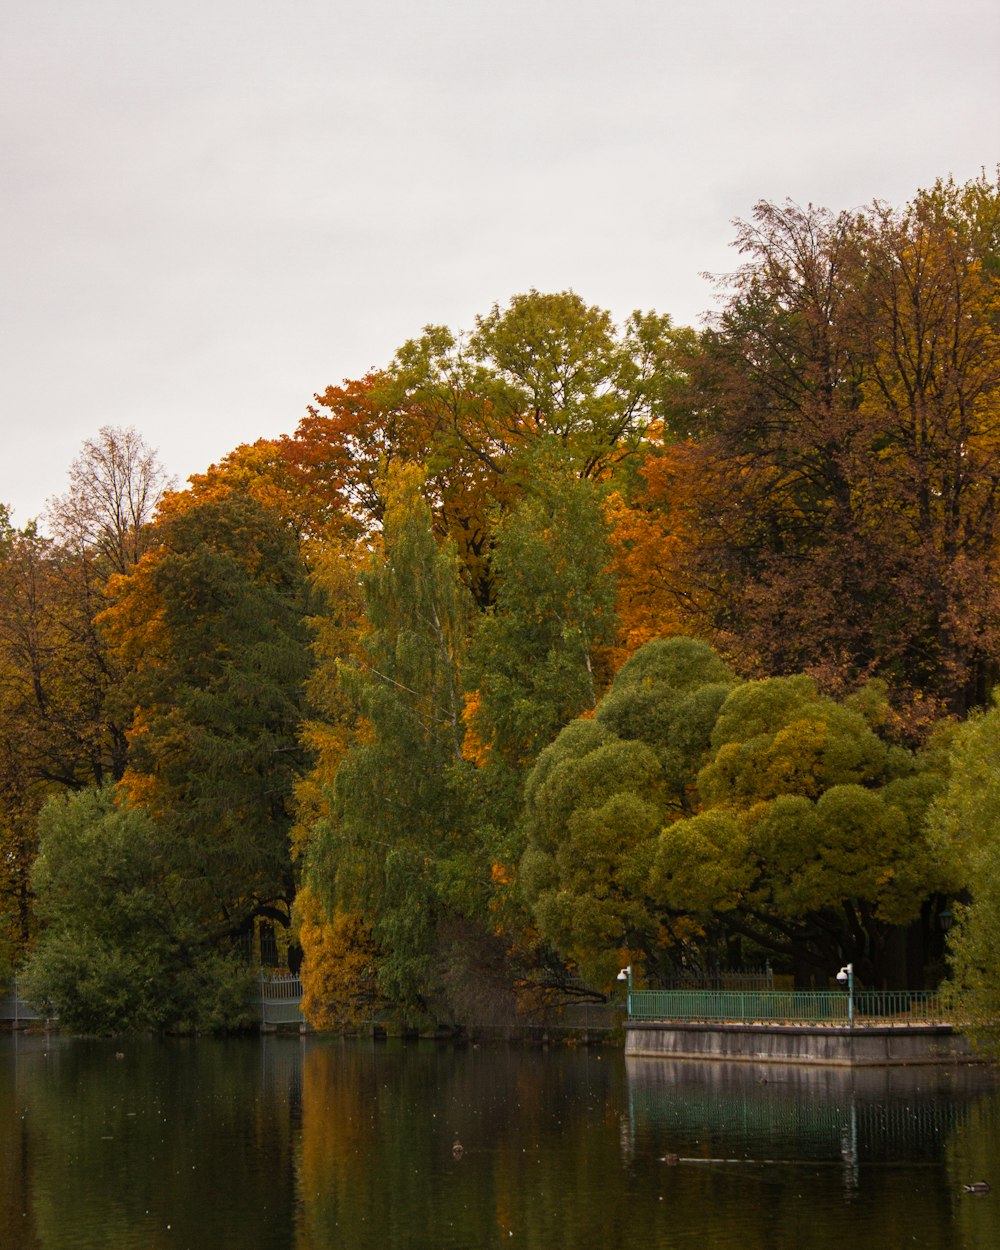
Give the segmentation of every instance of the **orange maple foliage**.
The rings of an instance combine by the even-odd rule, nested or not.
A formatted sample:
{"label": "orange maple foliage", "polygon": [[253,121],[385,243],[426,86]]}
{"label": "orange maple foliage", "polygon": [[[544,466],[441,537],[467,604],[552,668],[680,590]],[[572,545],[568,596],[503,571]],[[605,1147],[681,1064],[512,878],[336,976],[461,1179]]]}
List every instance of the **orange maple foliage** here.
{"label": "orange maple foliage", "polygon": [[695,509],[696,496],[706,491],[706,477],[696,444],[683,443],[649,450],[638,474],[643,485],[628,502],[619,491],[610,494],[606,507],[613,553],[612,569],[617,583],[616,611],[620,625],[611,657],[611,671],[617,671],[629,656],[650,639],[688,633],[700,623],[699,589],[691,559],[697,537]]}
{"label": "orange maple foliage", "polygon": [[281,440],[281,454],[300,487],[331,518],[338,517],[344,533],[370,536],[380,528],[386,505],[385,486],[390,468],[396,464],[422,464],[425,470],[425,494],[431,506],[436,535],[454,539],[470,586],[480,603],[489,602],[489,511],[508,497],[512,489],[496,457],[480,455],[472,438],[459,432],[455,410],[435,396],[411,394],[386,373],[372,373],[361,379],[346,381],[319,394],[293,435]]}
{"label": "orange maple foliage", "polygon": [[483,736],[483,728],[479,720],[482,709],[482,694],[477,690],[466,693],[462,719],[466,729],[461,747],[462,758],[481,768],[491,756],[493,748]]}
{"label": "orange maple foliage", "polygon": [[342,516],[316,488],[315,484],[303,478],[289,458],[286,439],[260,439],[253,443],[240,445],[203,473],[191,475],[187,489],[166,494],[159,507],[157,519],[162,520],[196,504],[228,497],[234,494],[252,497],[280,517],[300,539],[321,537],[340,524]]}

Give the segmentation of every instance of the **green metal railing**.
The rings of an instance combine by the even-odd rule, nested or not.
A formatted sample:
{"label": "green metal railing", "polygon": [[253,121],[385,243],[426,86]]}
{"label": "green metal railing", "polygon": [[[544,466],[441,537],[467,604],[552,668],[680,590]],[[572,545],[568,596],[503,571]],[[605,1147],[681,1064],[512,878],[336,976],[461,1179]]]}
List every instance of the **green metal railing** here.
{"label": "green metal railing", "polygon": [[[630,1019],[636,1021],[671,1021],[773,1023],[845,1025],[849,1023],[849,999],[845,991],[756,991],[636,990],[631,993]],[[856,990],[853,997],[854,1024],[859,1027],[940,1023],[949,1020],[940,995],[935,991],[888,991]]]}

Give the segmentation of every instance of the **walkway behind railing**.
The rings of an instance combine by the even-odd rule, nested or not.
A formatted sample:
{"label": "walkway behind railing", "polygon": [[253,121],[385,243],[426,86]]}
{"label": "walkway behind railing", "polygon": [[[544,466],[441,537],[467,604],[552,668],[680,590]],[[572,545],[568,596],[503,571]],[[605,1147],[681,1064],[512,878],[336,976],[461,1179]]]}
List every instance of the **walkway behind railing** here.
{"label": "walkway behind railing", "polygon": [[4,987],[4,991],[0,996],[0,1021],[11,1022],[16,1029],[21,1023],[43,1021],[47,1018],[45,1013],[19,996],[17,976],[15,975],[11,983]]}
{"label": "walkway behind railing", "polygon": [[[302,992],[300,979],[295,976],[269,976],[260,974],[255,1000],[260,1012],[260,1019],[263,1026],[300,1024],[305,1021],[300,1008]],[[0,1021],[11,1023],[15,1028],[22,1024],[47,1020],[46,1014],[19,996],[16,976],[0,993]]]}
{"label": "walkway behind railing", "polygon": [[[722,1022],[845,1025],[849,1023],[848,995],[843,991],[751,991],[639,990],[632,993],[630,1019],[636,1021]],[[883,991],[861,990],[854,993],[854,1023],[856,1027],[906,1026],[947,1022],[949,1018],[939,993],[935,991]]]}

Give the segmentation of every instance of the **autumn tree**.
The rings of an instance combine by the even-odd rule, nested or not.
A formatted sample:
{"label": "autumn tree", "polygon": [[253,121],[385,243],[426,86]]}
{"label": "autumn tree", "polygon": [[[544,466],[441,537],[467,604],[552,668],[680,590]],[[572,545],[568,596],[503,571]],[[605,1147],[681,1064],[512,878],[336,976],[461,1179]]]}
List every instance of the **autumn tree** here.
{"label": "autumn tree", "polygon": [[53,793],[100,782],[123,768],[124,737],[105,703],[111,682],[109,664],[93,623],[94,601],[80,593],[76,557],[29,525],[20,531],[7,524],[0,539],[0,861],[0,907],[9,941],[17,953],[24,950],[33,930],[30,869],[37,847],[36,820],[42,803]]}
{"label": "autumn tree", "polygon": [[281,519],[300,542],[304,553],[339,534],[338,509],[320,483],[304,477],[290,460],[287,439],[259,439],[251,444],[241,444],[203,472],[190,475],[185,489],[168,492],[161,503],[159,511],[162,516],[168,516],[197,504],[224,500],[234,495],[248,496]]}
{"label": "autumn tree", "polygon": [[34,522],[17,532],[8,525],[0,554],[0,638],[6,714],[18,723],[25,769],[38,780],[71,788],[122,776],[125,758],[125,722],[113,713],[107,697],[120,683],[124,674],[109,655],[94,618],[107,606],[104,591],[110,575],[128,573],[149,542],[149,523],[167,480],[154,455],[135,431],[104,427],[96,439],[88,440],[71,467],[67,494],[51,502],[46,520],[55,537],[46,537]]}
{"label": "autumn tree", "polygon": [[692,395],[699,438],[686,451],[688,477],[704,483],[702,498],[690,501],[696,537],[687,550],[688,579],[708,589],[699,604],[702,624],[750,671],[788,673],[807,669],[832,690],[847,690],[869,675],[885,676],[904,710],[904,729],[920,735],[940,708],[959,712],[983,698],[997,644],[996,560],[1000,289],[992,255],[1000,209],[1000,192],[985,176],[965,187],[942,181],[899,212],[877,204],[857,214],[761,203],[736,236],[744,260],[717,325],[705,336]]}
{"label": "autumn tree", "polygon": [[104,590],[109,575],[127,570],[143,551],[153,510],[166,479],[153,453],[135,431],[106,427],[85,444],[70,468],[68,492],[50,503],[42,526],[35,522],[16,530],[4,509],[0,518],[0,831],[0,911],[6,918],[6,931],[16,953],[24,952],[33,929],[30,866],[37,848],[36,820],[41,806],[49,795],[120,777],[125,766],[127,710],[118,715],[107,698],[124,676],[109,654],[93,618],[106,606]]}
{"label": "autumn tree", "polygon": [[307,884],[299,892],[296,902],[299,935],[305,958],[300,974],[303,988],[301,1008],[305,1017],[313,1027],[322,1030],[356,1031],[368,1024],[383,1004],[377,981],[377,950],[372,941],[370,931],[358,912],[337,910],[330,916],[315,892]]}
{"label": "autumn tree", "polygon": [[[698,457],[699,445],[689,439],[650,441],[626,483],[616,480],[606,502],[611,558],[610,570],[615,579],[618,626],[612,662],[617,669],[647,641],[673,635],[684,635],[706,623],[706,605],[713,597],[692,560],[702,534],[693,520],[714,491],[719,474],[707,456]],[[717,494],[720,508],[726,506]]]}
{"label": "autumn tree", "polygon": [[[366,622],[361,572],[371,558],[367,546],[330,540],[313,549],[310,574],[317,602],[310,621],[314,662],[307,686],[308,712],[299,736],[311,755],[311,766],[295,784],[295,819],[290,832],[292,860],[308,865],[314,835],[320,823],[331,818],[335,776],[348,751],[366,735],[366,727],[351,689],[350,672],[363,659],[362,638]],[[304,956],[302,969],[303,1011],[311,1024],[318,1028],[343,1027],[356,1023],[376,998],[374,950],[367,927],[358,912],[324,906],[319,892],[304,886],[298,891],[293,919]]]}
{"label": "autumn tree", "polygon": [[323,506],[367,532],[377,531],[386,505],[382,489],[389,466],[421,462],[425,469],[424,495],[431,507],[436,535],[455,541],[464,578],[480,608],[491,605],[495,589],[491,567],[491,513],[509,508],[531,481],[539,447],[557,452],[578,477],[604,478],[632,456],[649,430],[662,424],[678,382],[674,354],[691,332],[672,329],[668,317],[636,312],[619,328],[606,311],[587,305],[576,293],[543,294],[533,290],[477,319],[471,334],[433,325],[401,346],[387,368],[322,392],[293,436],[282,441],[282,456]]}
{"label": "autumn tree", "polygon": [[49,503],[48,518],[62,545],[92,561],[105,579],[113,573],[126,574],[138,561],[151,542],[148,528],[163,495],[172,484],[154,452],[135,429],[103,426],[95,437],[87,440],[70,467],[68,491]]}

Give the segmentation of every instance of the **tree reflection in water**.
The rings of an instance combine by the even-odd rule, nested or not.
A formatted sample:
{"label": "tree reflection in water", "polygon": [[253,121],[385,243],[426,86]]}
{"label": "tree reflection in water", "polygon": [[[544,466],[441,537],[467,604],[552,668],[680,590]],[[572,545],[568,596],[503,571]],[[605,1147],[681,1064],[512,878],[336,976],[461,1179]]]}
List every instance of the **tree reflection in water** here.
{"label": "tree reflection in water", "polygon": [[32,1250],[136,1250],[238,1246],[319,1250],[519,1246],[584,1250],[612,1247],[737,1247],[741,1250],[918,1244],[976,1249],[1000,1244],[997,1199],[961,1196],[962,1183],[1000,1177],[1000,1102],[992,1072],[982,1069],[839,1070],[702,1064],[623,1058],[620,1052],[556,1051],[290,1039],[116,1043],[0,1038],[0,1242]]}

